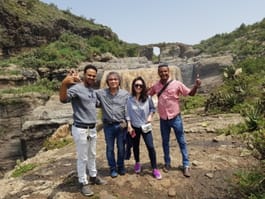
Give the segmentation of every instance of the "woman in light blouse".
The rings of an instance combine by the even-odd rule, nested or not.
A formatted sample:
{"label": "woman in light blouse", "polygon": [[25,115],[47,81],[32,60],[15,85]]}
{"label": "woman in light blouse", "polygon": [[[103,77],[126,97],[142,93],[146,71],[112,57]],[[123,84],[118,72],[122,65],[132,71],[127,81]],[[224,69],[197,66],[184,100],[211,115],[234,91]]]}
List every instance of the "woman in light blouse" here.
{"label": "woman in light blouse", "polygon": [[152,129],[148,132],[144,133],[141,126],[147,123],[151,123],[153,115],[155,111],[155,107],[152,98],[148,96],[147,91],[146,84],[142,77],[138,77],[133,80],[131,88],[131,94],[127,102],[127,117],[126,117],[128,124],[128,132],[131,136],[131,142],[133,146],[133,152],[135,161],[135,165],[134,167],[135,173],[140,173],[141,171],[140,156],[139,158],[140,150],[139,146],[141,134],[143,138],[148,151],[152,169],[153,169],[153,176],[157,179],[161,179],[162,177],[160,172],[157,168],[156,153],[153,142]]}

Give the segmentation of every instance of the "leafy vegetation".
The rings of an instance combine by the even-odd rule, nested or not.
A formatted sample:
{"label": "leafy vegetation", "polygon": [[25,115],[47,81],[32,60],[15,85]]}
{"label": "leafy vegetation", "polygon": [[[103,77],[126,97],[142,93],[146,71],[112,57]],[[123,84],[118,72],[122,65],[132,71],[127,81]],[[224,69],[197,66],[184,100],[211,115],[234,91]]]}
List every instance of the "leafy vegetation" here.
{"label": "leafy vegetation", "polygon": [[250,170],[242,172],[238,172],[232,179],[233,195],[240,198],[257,199],[261,199],[265,197],[265,128],[265,59],[261,57],[257,57],[253,58],[248,58],[236,64],[225,69],[224,74],[224,85],[217,89],[216,92],[213,92],[206,102],[205,110],[211,112],[211,111],[216,112],[220,111],[241,113],[245,118],[245,122],[237,125],[234,125],[222,130],[222,133],[240,135],[245,139],[253,153],[260,160],[260,165],[254,171]]}
{"label": "leafy vegetation", "polygon": [[193,110],[197,108],[200,108],[204,106],[205,102],[205,96],[203,95],[198,94],[194,96],[181,97],[181,103],[182,111],[184,114],[188,114],[189,113]]}
{"label": "leafy vegetation", "polygon": [[237,125],[230,126],[226,129],[221,130],[221,133],[241,135],[245,140],[255,156],[262,162],[259,167],[246,171],[238,172],[233,179],[232,183],[235,193],[239,198],[258,199],[265,198],[265,139],[265,60],[264,56],[265,52],[264,35],[265,19],[259,23],[249,26],[241,25],[240,28],[229,34],[225,34],[217,35],[196,46],[204,52],[218,54],[232,53],[237,61],[232,66],[228,66],[224,71],[224,84],[211,93],[205,102],[205,111],[209,113],[230,112],[239,113],[245,117],[245,122]]}
{"label": "leafy vegetation", "polygon": [[50,139],[46,139],[43,145],[47,150],[57,149],[62,148],[67,145],[73,143],[73,139],[71,138],[66,138],[68,137],[64,138],[63,138],[55,140]]}
{"label": "leafy vegetation", "polygon": [[30,92],[35,92],[50,95],[54,93],[56,91],[58,91],[59,86],[59,82],[54,80],[55,81],[51,81],[47,79],[42,79],[30,85],[27,85],[19,87],[7,89],[2,89],[1,88],[0,93],[5,94],[17,94],[17,95]]}
{"label": "leafy vegetation", "polygon": [[37,69],[41,67],[46,67],[51,69],[68,68],[72,68],[79,64],[80,62],[85,61],[91,61],[95,55],[100,55],[109,52],[118,57],[132,56],[136,56],[138,52],[138,45],[130,45],[120,42],[116,40],[108,40],[104,38],[99,36],[95,36],[88,38],[84,38],[80,36],[70,33],[64,33],[58,40],[47,45],[35,49],[30,52],[25,53],[21,55],[3,61],[2,64],[0,61],[0,66],[4,67],[11,63],[15,63],[21,66],[26,67]]}
{"label": "leafy vegetation", "polygon": [[255,57],[259,56],[263,56],[265,52],[265,42],[264,44],[265,34],[264,30],[265,26],[265,19],[252,25],[241,24],[241,26],[233,32],[229,33],[218,34],[211,38],[203,41],[199,44],[194,46],[194,47],[198,48],[203,52],[211,54],[223,54],[230,53],[234,54],[237,58],[241,60],[247,57],[255,56]]}
{"label": "leafy vegetation", "polygon": [[99,24],[95,24],[93,19],[87,19],[82,16],[78,16],[74,15],[68,10],[62,11],[64,10],[59,10],[56,5],[52,4],[49,4],[49,5],[38,0],[31,0],[23,1],[23,4],[18,4],[17,1],[3,0],[2,5],[5,9],[9,11],[13,16],[19,16],[20,20],[20,21],[27,22],[34,24],[38,26],[41,25],[47,27],[51,27],[54,21],[63,20],[67,21],[73,26],[83,28],[81,27],[86,27],[93,30],[107,29],[111,32],[111,29],[105,26]]}
{"label": "leafy vegetation", "polygon": [[236,192],[235,194],[240,198],[257,199],[264,199],[265,197],[265,162],[263,162],[263,163],[259,169],[254,168],[256,169],[245,171],[247,170],[237,172],[234,177],[233,180],[233,187]]}
{"label": "leafy vegetation", "polygon": [[37,167],[37,164],[31,163],[27,164],[25,164],[21,165],[23,164],[18,164],[15,168],[15,169],[11,176],[13,177],[17,177],[21,176],[29,171],[30,171]]}

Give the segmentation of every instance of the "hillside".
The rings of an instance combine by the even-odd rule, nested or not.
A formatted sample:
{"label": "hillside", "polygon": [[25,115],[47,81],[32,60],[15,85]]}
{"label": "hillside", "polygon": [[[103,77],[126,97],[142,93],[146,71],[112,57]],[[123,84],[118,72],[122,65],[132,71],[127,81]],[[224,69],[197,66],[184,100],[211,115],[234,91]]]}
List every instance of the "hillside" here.
{"label": "hillside", "polygon": [[229,53],[232,54],[241,60],[247,57],[252,56],[256,57],[257,56],[265,56],[265,17],[264,19],[251,25],[241,24],[238,28],[233,31],[229,33],[217,34],[210,38],[204,40],[199,44],[195,45],[195,47],[201,49],[204,53],[215,54],[225,54]]}
{"label": "hillside", "polygon": [[38,47],[42,45],[46,45],[57,40],[62,34],[67,32],[84,38],[88,38],[97,35],[107,40],[111,40],[123,43],[113,31],[109,27],[94,23],[94,19],[87,19],[81,16],[76,16],[66,9],[66,11],[60,10],[53,4],[48,5],[38,0],[0,0],[0,19],[1,17],[0,26],[0,50],[1,48],[0,54],[7,55],[22,52],[21,50]]}
{"label": "hillside", "polygon": [[[37,150],[37,156],[20,163],[15,158],[23,158],[23,150],[31,154],[35,145],[38,149],[43,147],[42,143],[62,125],[70,123],[62,117],[64,111],[71,119],[71,109],[66,109],[56,100],[60,83],[71,67],[81,72],[85,64],[92,63],[99,69],[97,84],[98,88],[109,70],[114,70],[122,74],[128,89],[132,79],[137,75],[142,75],[148,83],[157,80],[157,61],[168,62],[179,73],[171,73],[173,77],[182,79],[192,87],[195,76],[199,73],[203,83],[197,96],[183,101],[183,116],[192,160],[193,178],[184,180],[178,166],[179,156],[174,157],[175,164],[171,173],[163,173],[163,181],[156,182],[149,173],[147,154],[143,145],[143,160],[145,169],[139,177],[132,172],[133,160],[128,161],[128,174],[115,180],[108,176],[106,161],[104,154],[104,139],[99,131],[99,170],[110,183],[105,187],[93,187],[96,193],[95,198],[167,198],[169,194],[176,198],[237,198],[237,194],[242,198],[261,199],[264,195],[265,123],[265,42],[264,44],[265,20],[248,26],[243,24],[232,33],[218,34],[193,46],[180,43],[164,43],[142,46],[121,41],[108,27],[94,23],[93,19],[75,16],[68,11],[58,10],[54,4],[47,5],[37,0],[0,0],[0,143],[0,159],[11,160],[12,166],[17,165],[14,171],[19,170],[22,174],[19,178],[14,178],[7,174],[1,181],[0,198],[82,198],[77,188],[75,172],[75,155],[73,145],[45,152]],[[162,155],[161,140],[159,136],[159,120],[155,119],[154,124],[155,141],[159,157],[159,168],[162,168]],[[155,57],[152,51],[153,46],[160,47],[161,57]],[[1,160],[0,173],[2,178],[8,169]],[[172,137],[172,149],[178,154],[178,147]],[[230,196],[231,186],[237,186],[236,194]],[[254,170],[254,173],[248,173],[245,169]],[[245,171],[240,173],[239,168]],[[30,167],[27,173],[28,163]],[[46,107],[50,103],[51,107]]]}

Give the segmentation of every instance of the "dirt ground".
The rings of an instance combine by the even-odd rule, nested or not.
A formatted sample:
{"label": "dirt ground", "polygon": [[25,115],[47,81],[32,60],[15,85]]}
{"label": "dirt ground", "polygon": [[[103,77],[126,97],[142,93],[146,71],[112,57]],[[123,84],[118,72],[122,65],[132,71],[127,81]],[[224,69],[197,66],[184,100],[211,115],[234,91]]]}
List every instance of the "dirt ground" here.
{"label": "dirt ground", "polygon": [[[200,130],[199,126],[205,126],[205,117],[195,116],[198,118],[190,117],[184,118],[186,128],[186,136],[191,164],[191,178],[184,177],[180,168],[181,162],[181,158],[178,145],[172,131],[171,134],[171,150],[172,168],[168,173],[162,172],[163,164],[163,154],[158,119],[153,121],[153,126],[154,130],[153,135],[156,149],[158,166],[162,175],[162,180],[156,180],[152,175],[147,150],[141,138],[141,149],[140,157],[143,171],[139,174],[135,174],[133,169],[134,165],[134,161],[133,156],[125,162],[127,171],[126,175],[113,178],[109,177],[109,171],[105,154],[105,144],[103,132],[99,132],[98,136],[97,153],[97,165],[99,174],[103,179],[107,181],[107,185],[94,185],[90,188],[96,193],[90,198],[95,199],[165,199],[169,198],[184,199],[219,199],[238,198],[232,192],[231,177],[239,170],[252,167],[258,162],[251,156],[244,143],[239,138],[228,136],[219,136],[208,129],[207,131]],[[39,187],[37,191],[25,186],[10,194],[5,195],[4,199],[19,198],[87,198],[80,193],[78,186],[76,174],[76,168],[75,149],[74,145],[71,145],[47,155],[50,159],[48,164],[44,156],[40,157],[38,161],[43,161],[42,167],[22,177],[23,183],[30,182],[34,184],[35,188]],[[230,118],[224,118],[216,117],[212,121],[208,117],[207,122],[211,121],[212,125],[217,127],[217,121],[221,121],[222,126],[226,120],[233,120]],[[52,184],[43,188],[48,181]],[[193,125],[189,126],[192,121]]]}

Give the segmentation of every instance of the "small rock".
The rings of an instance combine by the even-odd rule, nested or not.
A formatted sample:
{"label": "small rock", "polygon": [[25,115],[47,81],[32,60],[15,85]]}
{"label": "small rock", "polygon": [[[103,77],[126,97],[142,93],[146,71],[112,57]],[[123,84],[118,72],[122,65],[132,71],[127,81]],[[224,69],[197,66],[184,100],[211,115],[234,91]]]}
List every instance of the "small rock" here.
{"label": "small rock", "polygon": [[192,165],[195,166],[197,166],[201,164],[199,161],[195,160],[193,162],[192,160]]}
{"label": "small rock", "polygon": [[213,173],[207,173],[204,175],[211,179],[215,176],[214,175]]}
{"label": "small rock", "polygon": [[176,196],[177,192],[176,192],[175,188],[171,187],[168,189],[168,195],[169,197],[173,197]]}

